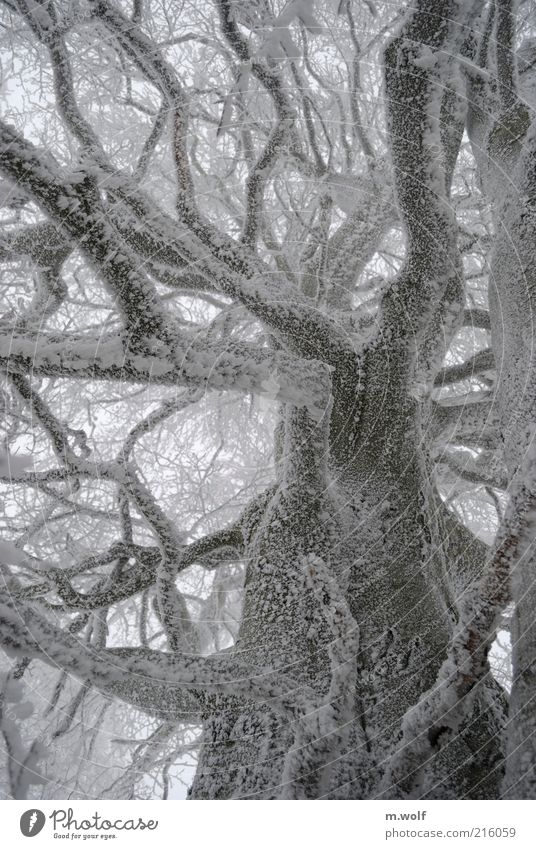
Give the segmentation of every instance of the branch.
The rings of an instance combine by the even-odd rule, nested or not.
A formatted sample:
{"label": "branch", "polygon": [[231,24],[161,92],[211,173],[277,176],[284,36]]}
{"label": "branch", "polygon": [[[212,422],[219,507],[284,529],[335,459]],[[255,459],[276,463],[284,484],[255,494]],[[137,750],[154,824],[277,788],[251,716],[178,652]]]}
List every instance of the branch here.
{"label": "branch", "polygon": [[258,699],[263,705],[268,701],[285,714],[289,709],[281,688],[281,681],[290,688],[296,685],[275,670],[261,668],[257,673],[236,654],[227,650],[208,657],[189,657],[141,648],[111,648],[101,649],[81,643],[71,635],[54,626],[28,604],[14,601],[8,590],[0,588],[0,642],[8,653],[38,658],[49,665],[63,669],[105,693],[111,694],[154,715],[178,719],[198,715],[211,706],[206,697],[214,695],[249,701]]}
{"label": "branch", "polygon": [[484,309],[472,308],[464,310],[463,321],[463,325],[475,328],[489,330],[491,329],[491,325],[489,312]]}
{"label": "branch", "polygon": [[453,442],[475,444],[480,444],[487,448],[498,448],[500,443],[500,427],[497,402],[491,398],[475,399],[470,395],[464,397],[459,403],[433,403],[431,420],[426,426],[426,435],[428,439],[444,442]]}
{"label": "branch", "polygon": [[383,780],[383,794],[394,792],[411,797],[413,792],[423,792],[423,772],[443,745],[447,747],[453,735],[459,734],[462,724],[470,714],[471,700],[477,697],[478,687],[489,674],[488,654],[503,610],[510,600],[510,576],[521,558],[529,551],[534,539],[535,494],[532,490],[533,472],[524,478],[534,460],[528,456],[528,468],[521,470],[513,486],[510,505],[500,528],[494,550],[481,579],[474,584],[464,600],[460,624],[449,648],[447,658],[441,667],[435,684],[404,717],[402,738]]}
{"label": "branch", "polygon": [[[62,569],[48,568],[45,581],[37,584],[31,584],[11,593],[15,599],[36,599],[55,591],[68,610],[99,610],[127,599],[153,586],[156,579],[156,570],[162,559],[162,551],[156,546],[127,545],[119,541],[102,554],[92,556],[75,565]],[[218,552],[242,552],[242,534],[238,524],[198,539],[186,546],[180,546],[174,565],[175,575],[196,564],[210,570],[216,569],[220,561],[213,556]],[[119,559],[132,558],[136,560],[124,578],[105,590],[100,590],[82,593],[74,589],[70,580],[100,566],[105,566]]]}
{"label": "branch", "polygon": [[502,108],[506,113],[519,103],[517,92],[517,72],[515,56],[515,13],[513,7],[513,0],[495,0],[497,9],[496,34],[496,52],[498,92]]}
{"label": "branch", "polygon": [[293,122],[292,117],[279,120],[271,132],[264,149],[248,175],[246,182],[246,211],[242,242],[252,248],[256,245],[260,223],[265,188],[271,172],[280,154]]}
{"label": "branch", "polygon": [[[484,0],[471,0],[463,5],[454,0],[441,0],[431,7],[427,0],[416,0],[398,34],[385,49],[385,76],[390,144],[398,203],[407,235],[407,254],[405,264],[393,286],[383,298],[382,311],[385,322],[407,341],[419,373],[416,378],[427,385],[431,381],[445,349],[437,344],[439,326],[447,348],[458,324],[463,301],[463,272],[457,242],[458,227],[448,196],[449,171],[453,155],[443,144],[450,139],[442,130],[441,111],[445,97],[453,97],[446,85],[452,73],[452,57],[459,53],[466,35],[466,28],[480,12]],[[408,136],[408,111],[411,116],[411,137]]]}
{"label": "branch", "polygon": [[9,261],[16,260],[22,257],[29,256],[41,269],[55,269],[60,267],[74,247],[66,244],[65,237],[59,228],[48,222],[23,227],[11,232],[5,232],[2,236],[0,242],[0,259]]}
{"label": "branch", "polygon": [[[127,328],[140,351],[147,352],[147,340],[156,338],[174,348],[174,321],[164,310],[150,279],[143,274],[137,261],[125,254],[123,243],[107,223],[109,208],[103,205],[97,179],[81,170],[70,174],[61,171],[51,157],[20,136],[15,129],[0,123],[0,169],[26,189],[69,237],[77,242],[106,284],[119,306]],[[208,280],[217,280],[222,293],[236,299],[283,338],[292,350],[312,358],[321,350],[326,363],[337,365],[342,354],[353,355],[352,344],[334,320],[312,308],[310,302],[281,278],[274,280],[272,273],[249,252],[232,240],[217,233],[208,236],[209,255],[203,245],[201,234],[182,234],[178,241],[176,223],[157,208],[126,175],[109,172],[104,165],[107,191],[113,195],[115,191],[123,203],[131,207],[144,222],[143,229],[147,227],[146,221],[150,220],[161,247],[176,244],[182,263],[193,263]]]}
{"label": "branch", "polygon": [[155,336],[163,340],[170,339],[171,321],[162,309],[154,286],[124,252],[120,241],[106,224],[106,212],[102,205],[98,185],[83,172],[67,175],[61,172],[53,161],[6,124],[0,122],[0,169],[24,186],[58,225],[77,241],[92,264],[100,274],[119,305],[127,328],[131,330],[137,344]]}
{"label": "branch", "polygon": [[287,97],[284,84],[275,68],[264,64],[251,55],[248,44],[238,27],[234,19],[232,6],[229,0],[217,0],[217,4],[222,31],[225,37],[240,61],[251,66],[251,70],[272,98],[279,118],[294,118],[294,111]]}
{"label": "branch", "polygon": [[231,341],[207,343],[201,334],[175,343],[173,352],[156,346],[153,354],[143,355],[130,349],[117,337],[98,339],[85,336],[47,336],[43,334],[16,334],[0,333],[0,363],[11,372],[61,377],[88,378],[94,380],[172,385],[241,392],[252,392],[277,400],[307,407],[314,417],[322,416],[330,397],[330,368],[315,360],[303,360],[283,352],[276,352],[251,344]]}
{"label": "branch", "polygon": [[485,372],[494,371],[495,367],[495,362],[493,352],[491,348],[487,348],[476,353],[468,360],[462,363],[443,368],[435,377],[434,385],[438,387],[463,381]]}
{"label": "branch", "polygon": [[[490,458],[489,454],[480,455],[476,461],[472,456],[466,456],[464,461],[461,459],[465,456],[463,452],[444,451],[438,458],[439,463],[445,463],[452,472],[468,482],[477,485],[491,487],[502,490],[506,490],[509,482],[508,476],[505,469],[493,468],[496,464],[492,462],[495,458]],[[486,461],[490,461],[491,469],[485,466]]]}
{"label": "branch", "polygon": [[90,451],[87,446],[86,435],[84,431],[69,428],[57,419],[48,406],[32,387],[30,381],[20,374],[14,373],[10,375],[10,380],[20,396],[29,406],[33,416],[38,420],[51,440],[54,451],[59,460],[68,467],[76,467],[78,460],[70,444],[69,437],[74,438],[82,453],[85,458],[89,457]]}
{"label": "branch", "polygon": [[[152,586],[156,580],[158,567],[162,560],[162,553],[158,547],[128,546],[122,543],[118,543],[103,555],[97,556],[67,569],[48,568],[45,581],[24,587],[11,593],[15,599],[35,599],[54,591],[61,598],[65,610],[72,611],[76,610],[91,611],[99,610],[128,599]],[[233,549],[240,552],[242,547],[242,537],[239,527],[236,525],[202,538],[180,548],[172,563],[173,572],[175,576],[196,563],[210,570],[216,568],[217,563],[209,556],[218,551]],[[69,579],[97,566],[108,564],[121,557],[135,557],[136,563],[130,566],[126,575],[106,589],[82,593],[75,590]]]}
{"label": "branch", "polygon": [[178,206],[184,220],[190,222],[199,221],[199,214],[195,203],[194,184],[190,169],[186,143],[188,135],[188,101],[184,90],[173,68],[167,63],[154,43],[144,34],[135,21],[124,16],[118,8],[105,0],[91,0],[92,11],[116,37],[125,52],[146,77],[161,93],[173,118],[173,148],[179,188]]}

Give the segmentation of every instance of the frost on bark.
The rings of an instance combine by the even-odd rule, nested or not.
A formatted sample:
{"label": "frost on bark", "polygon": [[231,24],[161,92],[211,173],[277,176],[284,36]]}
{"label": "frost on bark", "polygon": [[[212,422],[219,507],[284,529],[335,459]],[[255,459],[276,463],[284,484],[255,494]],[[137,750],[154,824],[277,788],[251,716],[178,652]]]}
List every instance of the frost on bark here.
{"label": "frost on bark", "polygon": [[[338,799],[535,797],[534,676],[535,380],[534,376],[536,129],[533,112],[535,8],[503,0],[418,0],[397,10],[385,3],[207,0],[187,9],[166,1],[133,3],[4,0],[2,37],[11,59],[6,118],[0,125],[0,260],[6,272],[0,339],[5,417],[0,472],[6,507],[0,547],[0,642],[5,651],[0,719],[6,754],[4,796],[62,793],[46,762],[61,770],[58,738],[86,757],[103,745],[99,730],[113,727],[120,751],[101,796],[134,796],[141,791],[136,775],[150,775],[156,793],[168,799],[179,760],[189,762],[189,798]],[[512,601],[513,680],[510,693],[489,665],[496,633],[508,629]],[[92,777],[68,767],[69,782],[83,796]],[[34,681],[47,704],[24,707],[23,695]],[[94,734],[83,743],[81,729],[92,715]],[[41,97],[40,118],[27,111]],[[31,715],[25,738],[18,726]]]}

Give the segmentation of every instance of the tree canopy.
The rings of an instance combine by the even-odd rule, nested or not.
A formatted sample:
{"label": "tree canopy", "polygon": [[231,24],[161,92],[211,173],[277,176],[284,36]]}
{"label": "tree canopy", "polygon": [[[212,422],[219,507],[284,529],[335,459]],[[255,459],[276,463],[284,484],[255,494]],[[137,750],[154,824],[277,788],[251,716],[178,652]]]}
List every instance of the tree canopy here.
{"label": "tree canopy", "polygon": [[4,752],[0,791],[7,798],[160,797],[225,798],[534,798],[536,791],[535,465],[536,147],[536,9],[532,0],[416,0],[404,5],[357,0],[1,0],[0,55],[4,113],[0,126],[0,292],[1,433],[0,645],[4,650],[0,720]]}

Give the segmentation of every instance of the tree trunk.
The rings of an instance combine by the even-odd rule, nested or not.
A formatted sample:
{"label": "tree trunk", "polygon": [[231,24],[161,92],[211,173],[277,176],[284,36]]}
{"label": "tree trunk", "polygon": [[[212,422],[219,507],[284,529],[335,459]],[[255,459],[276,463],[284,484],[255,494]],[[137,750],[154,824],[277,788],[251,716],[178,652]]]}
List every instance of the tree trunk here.
{"label": "tree trunk", "polygon": [[[14,4],[50,66],[61,119],[74,153],[51,156],[20,134],[18,125],[0,123],[0,168],[8,181],[46,217],[28,226],[11,221],[0,254],[6,262],[30,256],[40,281],[35,296],[0,340],[0,355],[13,395],[14,446],[46,443],[44,467],[26,472],[24,461],[0,452],[1,480],[36,490],[27,540],[43,528],[39,495],[51,497],[50,518],[60,505],[108,519],[108,487],[116,500],[107,549],[88,556],[81,541],[70,566],[4,547],[14,566],[0,592],[0,638],[6,649],[23,657],[21,674],[36,657],[162,721],[162,738],[176,726],[203,725],[202,746],[190,798],[386,799],[533,798],[536,792],[534,569],[536,497],[534,316],[536,312],[536,125],[516,93],[514,12],[512,0],[414,0],[383,51],[385,114],[374,129],[375,155],[359,115],[359,42],[351,3],[321,4],[321,26],[307,16],[306,3],[288,3],[276,18],[267,4],[219,1],[216,25],[201,4],[196,27],[176,39],[163,7],[153,23],[141,7],[131,20],[115,3],[93,2],[76,25],[115,46],[130,101],[133,70],[158,97],[155,111],[142,104],[141,113],[154,121],[140,152],[120,169],[93,127],[94,105],[81,100],[79,62],[66,45],[72,30],[48,0],[39,16],[33,4]],[[245,512],[216,493],[212,512],[203,500],[204,458],[198,462],[200,503],[183,527],[161,493],[177,468],[161,482],[158,426],[208,394],[255,394],[281,405],[274,437],[275,482],[259,497],[260,476],[244,474]],[[93,458],[85,432],[63,422],[56,380],[112,384],[174,389],[148,414]],[[493,485],[498,441],[509,507],[492,549],[473,536],[443,501],[437,472],[463,451],[489,462],[488,476],[464,472],[480,486]],[[239,636],[203,615],[208,578],[193,598],[180,586],[187,568],[219,569],[225,549],[235,575],[246,562]],[[479,227],[493,210],[489,310],[469,303],[459,235],[475,210],[464,213],[459,189],[468,172]],[[86,301],[103,285],[111,320],[82,333],[85,311],[55,315],[70,298],[62,267],[76,248],[87,283]],[[500,614],[513,599],[514,679],[510,702],[491,674],[488,655]],[[343,15],[347,29],[344,45],[320,46],[321,65],[332,47],[347,72],[347,112],[330,76],[309,61],[308,36],[328,33]],[[167,131],[176,197],[174,214],[138,184]],[[490,349],[464,337],[457,349],[476,353],[453,367],[444,358],[455,349],[468,311],[492,337]],[[394,224],[400,231],[394,244],[404,255],[395,275],[372,279],[389,253],[381,247]],[[190,82],[200,43],[214,63],[201,87]],[[498,383],[476,393],[461,383],[495,368]],[[182,45],[189,58],[184,83],[165,49]],[[118,607],[130,628],[121,647],[108,629]],[[217,70],[231,81],[219,125],[213,111],[222,98]],[[368,56],[394,24],[385,17],[367,44]],[[334,95],[342,118],[325,122],[321,105]],[[462,138],[467,127],[479,181],[478,193]],[[157,472],[145,467],[141,440],[147,439]],[[299,63],[286,54],[292,36],[302,45]],[[189,464],[176,491],[190,492]],[[95,486],[95,503],[86,498],[85,484]],[[215,216],[210,192],[220,193]]]}
{"label": "tree trunk", "polygon": [[[236,650],[251,664],[253,674],[279,679],[287,708],[278,712],[267,703],[221,712],[219,719],[205,722],[201,755],[191,798],[388,798],[497,798],[502,771],[499,730],[504,717],[505,697],[489,675],[483,679],[457,733],[441,727],[421,745],[427,748],[425,765],[414,769],[410,761],[396,784],[385,783],[386,768],[400,743],[402,724],[407,712],[419,711],[419,700],[435,685],[459,616],[458,606],[468,585],[481,575],[484,548],[453,518],[432,490],[425,452],[419,439],[422,406],[412,398],[382,409],[384,439],[368,438],[367,403],[362,406],[361,432],[366,436],[342,448],[339,437],[336,454],[354,458],[342,469],[306,414],[296,412],[287,417],[282,477],[268,505],[259,505],[258,514],[248,517],[247,571],[243,619]],[[318,562],[328,584],[306,580],[307,564]],[[333,611],[345,607],[344,628],[339,638],[331,626]]]}

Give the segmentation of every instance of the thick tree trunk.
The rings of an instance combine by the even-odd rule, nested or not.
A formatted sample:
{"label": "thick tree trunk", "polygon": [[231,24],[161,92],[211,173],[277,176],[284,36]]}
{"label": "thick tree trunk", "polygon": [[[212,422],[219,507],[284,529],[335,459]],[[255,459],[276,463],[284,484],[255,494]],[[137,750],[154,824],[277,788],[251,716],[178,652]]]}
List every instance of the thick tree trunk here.
{"label": "thick tree trunk", "polygon": [[[452,516],[433,493],[419,431],[420,404],[406,395],[406,402],[383,408],[383,427],[375,426],[375,440],[369,440],[369,411],[362,405],[361,438],[342,449],[338,435],[337,456],[354,457],[343,470],[304,412],[288,416],[280,479],[268,505],[261,505],[246,529],[248,564],[242,626],[236,649],[251,666],[253,675],[279,679],[287,710],[267,704],[229,708],[205,723],[203,746],[191,798],[373,798],[377,796],[416,798],[497,798],[502,769],[498,730],[504,718],[504,698],[488,673],[467,705],[457,734],[441,726],[422,745],[428,748],[424,765],[410,762],[394,786],[385,775],[400,742],[404,717],[419,709],[419,700],[435,685],[459,616],[458,606],[465,589],[482,571],[482,547]],[[324,567],[330,588],[307,583],[303,568],[308,559]],[[330,627],[330,613],[347,605],[341,641]],[[344,648],[340,662],[330,651],[336,643]]]}
{"label": "thick tree trunk", "polygon": [[[389,537],[376,540],[384,551],[372,557],[368,546],[375,532],[359,520],[344,529],[353,536],[354,545],[346,545],[341,561],[350,568],[347,595],[352,597],[352,608],[359,613],[359,651],[346,678],[357,680],[351,694],[352,710],[349,716],[341,710],[341,725],[327,731],[327,737],[315,741],[315,756],[305,757],[297,774],[289,772],[288,764],[301,716],[289,720],[267,707],[246,707],[238,714],[231,709],[205,725],[203,746],[191,798],[288,798],[373,798],[380,794],[380,781],[399,741],[403,717],[434,684],[448,644],[447,614],[436,601],[434,590],[421,578],[419,564],[405,560],[400,526]],[[287,560],[284,573],[272,557],[273,573],[251,578],[255,601],[245,601],[245,623],[238,650],[248,653],[253,670],[291,676],[299,694],[304,688],[325,696],[329,690],[329,665],[324,647],[328,636],[315,626],[313,613],[306,614],[308,595],[297,567],[292,574]],[[408,774],[408,785],[389,789],[383,794],[390,798],[399,796],[441,798],[497,798],[501,773],[499,743],[500,721],[504,719],[504,701],[497,686],[489,680],[481,686],[475,712],[469,711],[461,733],[432,741],[425,786]],[[323,714],[322,697],[309,703],[309,721]],[[256,636],[253,644],[247,644],[247,622]],[[352,593],[359,573],[359,594]],[[340,545],[335,546],[334,556],[341,557]],[[408,592],[414,593],[410,605],[406,605]],[[294,786],[284,784],[290,773]],[[307,541],[304,537],[299,542],[305,549]]]}
{"label": "thick tree trunk", "polygon": [[[54,223],[34,226],[23,250],[39,261],[57,305],[65,295],[54,275],[64,260],[62,238],[81,244],[89,268],[97,269],[120,308],[125,339],[92,340],[83,357],[52,336],[44,346],[24,334],[41,308],[39,297],[5,344],[4,360],[17,366],[11,381],[47,434],[68,477],[104,478],[143,515],[157,540],[126,581],[119,568],[118,587],[106,606],[154,587],[167,650],[139,646],[83,651],[28,604],[21,618],[4,590],[5,645],[27,657],[41,656],[170,723],[202,716],[203,743],[190,798],[497,798],[504,792],[533,799],[536,787],[533,706],[536,687],[536,636],[534,622],[534,427],[536,388],[534,377],[536,126],[527,134],[528,113],[516,98],[512,3],[495,0],[478,52],[466,36],[486,5],[482,0],[415,0],[384,53],[386,113],[392,182],[366,149],[362,192],[371,204],[349,213],[343,224],[326,214],[336,201],[324,187],[336,185],[318,150],[314,171],[322,191],[300,263],[287,262],[297,245],[273,245],[277,274],[256,249],[261,237],[272,252],[262,207],[268,176],[284,150],[295,167],[301,158],[297,114],[275,61],[254,60],[228,3],[220,3],[222,34],[229,48],[271,96],[276,121],[256,165],[250,156],[242,241],[221,233],[196,207],[189,173],[182,88],[156,48],[119,10],[106,12],[107,25],[163,95],[162,115],[174,110],[180,222],[189,237],[177,240],[177,221],[154,208],[130,178],[105,197],[89,171],[83,183],[72,179],[6,125],[2,130],[4,172],[25,187]],[[32,389],[23,374],[137,381],[262,393],[285,405],[276,434],[276,484],[250,507],[233,528],[185,546],[133,469],[106,462],[94,464],[70,448],[71,435]],[[470,133],[484,191],[496,206],[490,324],[499,377],[492,403],[498,411],[515,518],[493,557],[443,505],[434,478],[430,433],[447,408],[431,400],[466,307],[464,274],[450,189],[465,125]],[[189,616],[185,601],[175,597],[178,573],[228,544],[247,561],[240,631],[235,645],[206,657],[179,623]],[[223,336],[220,317],[205,330],[175,326],[154,286],[159,261],[165,261],[163,283],[182,287],[187,269],[193,291],[219,292],[264,327],[255,344]],[[498,611],[507,604],[508,556],[513,573],[514,623],[514,680],[504,758],[505,699],[486,662]],[[359,280],[394,220],[404,229],[405,260],[395,279],[381,283],[376,309],[358,326]],[[102,610],[100,590],[79,593],[58,574],[45,592],[56,591],[68,610]],[[496,92],[472,63],[487,65],[487,44],[495,39]],[[73,110],[68,118],[86,149],[95,148],[91,127]],[[52,263],[32,242],[57,240]],[[469,80],[465,107],[459,57]],[[131,521],[123,518],[123,535],[132,543]],[[120,212],[122,195],[129,197],[130,212]],[[308,121],[310,145],[316,146],[313,124]],[[123,253],[123,241],[137,253]]]}

